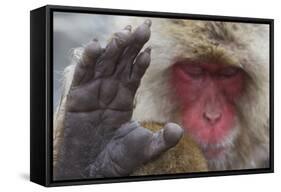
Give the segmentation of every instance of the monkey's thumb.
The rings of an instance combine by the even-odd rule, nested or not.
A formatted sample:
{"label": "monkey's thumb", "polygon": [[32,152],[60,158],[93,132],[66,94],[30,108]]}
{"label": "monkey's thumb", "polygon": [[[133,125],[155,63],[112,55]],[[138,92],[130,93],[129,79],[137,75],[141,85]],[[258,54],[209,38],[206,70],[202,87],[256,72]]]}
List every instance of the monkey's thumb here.
{"label": "monkey's thumb", "polygon": [[178,124],[172,123],[167,123],[164,127],[164,128],[157,132],[153,134],[153,136],[149,149],[150,159],[157,157],[159,155],[177,144],[181,138],[183,134],[183,130]]}

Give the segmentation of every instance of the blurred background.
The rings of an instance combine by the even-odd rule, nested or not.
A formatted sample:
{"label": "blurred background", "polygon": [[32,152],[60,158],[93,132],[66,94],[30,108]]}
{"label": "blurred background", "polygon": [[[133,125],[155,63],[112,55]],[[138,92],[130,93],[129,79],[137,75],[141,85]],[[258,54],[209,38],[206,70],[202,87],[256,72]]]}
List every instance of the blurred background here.
{"label": "blurred background", "polygon": [[54,55],[53,67],[54,71],[53,72],[54,81],[53,92],[53,109],[55,110],[60,98],[62,85],[63,71],[65,67],[71,64],[73,50],[84,45],[88,42],[94,38],[98,38],[102,46],[105,46],[107,41],[115,31],[120,30],[117,26],[115,22],[126,18],[123,16],[100,15],[92,14],[88,14],[60,12],[54,12],[53,29],[53,46]]}

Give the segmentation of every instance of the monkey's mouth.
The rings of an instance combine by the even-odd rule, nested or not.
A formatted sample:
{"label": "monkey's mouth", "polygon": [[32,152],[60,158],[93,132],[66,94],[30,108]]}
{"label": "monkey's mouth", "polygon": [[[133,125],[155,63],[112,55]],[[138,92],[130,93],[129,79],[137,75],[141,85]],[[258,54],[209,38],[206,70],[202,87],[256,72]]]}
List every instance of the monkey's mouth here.
{"label": "monkey's mouth", "polygon": [[218,147],[208,146],[210,147],[203,148],[203,152],[205,156],[207,159],[211,159],[218,158],[224,155],[226,150],[226,148],[224,147]]}

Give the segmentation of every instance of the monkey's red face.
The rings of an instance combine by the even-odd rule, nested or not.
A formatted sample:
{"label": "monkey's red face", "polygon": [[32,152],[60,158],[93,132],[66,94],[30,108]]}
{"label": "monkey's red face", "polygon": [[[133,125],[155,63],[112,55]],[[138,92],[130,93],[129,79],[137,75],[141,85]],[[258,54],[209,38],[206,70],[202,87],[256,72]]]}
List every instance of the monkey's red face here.
{"label": "monkey's red face", "polygon": [[172,74],[172,83],[175,87],[176,94],[182,108],[182,121],[183,125],[189,134],[191,134],[196,141],[204,147],[205,154],[210,158],[215,157],[224,152],[224,150],[221,144],[231,137],[232,132],[235,127],[237,118],[235,101],[242,94],[244,85],[244,74],[242,70],[236,67],[219,63],[209,62],[204,62],[182,61],[173,65]]}

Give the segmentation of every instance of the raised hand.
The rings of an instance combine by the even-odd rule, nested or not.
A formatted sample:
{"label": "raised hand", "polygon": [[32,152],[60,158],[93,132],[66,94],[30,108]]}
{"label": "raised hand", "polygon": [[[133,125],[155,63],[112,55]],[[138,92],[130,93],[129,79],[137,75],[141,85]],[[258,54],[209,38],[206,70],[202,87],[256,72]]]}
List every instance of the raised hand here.
{"label": "raised hand", "polygon": [[131,121],[134,97],[142,77],[150,63],[150,48],[147,48],[140,52],[145,44],[150,38],[150,31],[151,21],[147,20],[132,32],[130,26],[125,27],[121,32],[115,33],[105,49],[102,49],[97,39],[95,39],[86,46],[80,60],[76,66],[71,87],[67,97],[64,125],[64,132],[62,145],[59,152],[58,164],[54,171],[55,179],[77,179],[93,177],[112,177],[129,175],[132,172],[139,166],[154,158],[177,143],[181,137],[182,133],[182,129],[177,125],[172,123],[167,124],[163,129],[156,133],[154,133],[142,127],[136,122]]}

